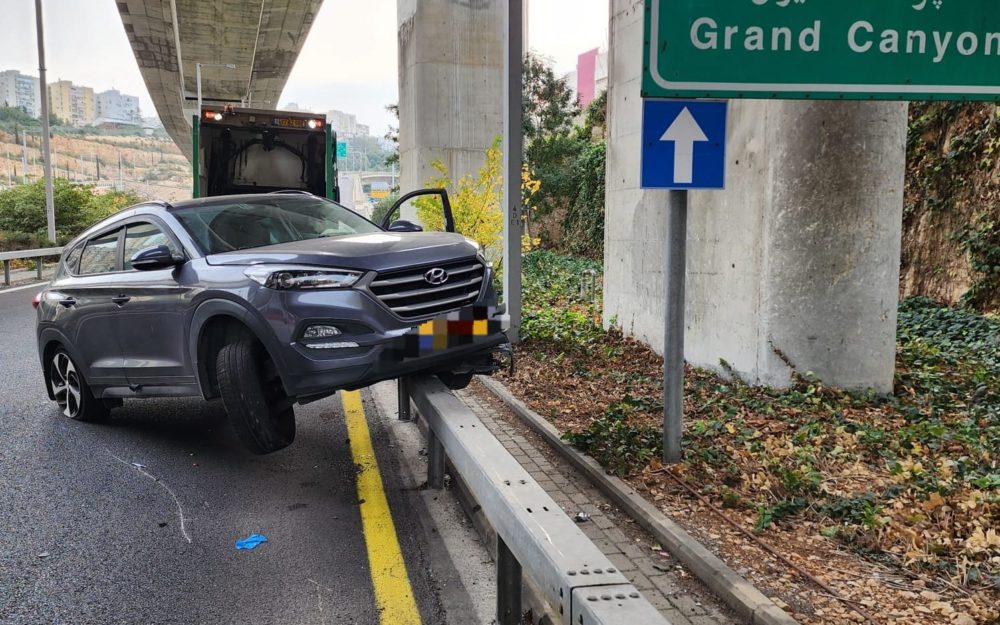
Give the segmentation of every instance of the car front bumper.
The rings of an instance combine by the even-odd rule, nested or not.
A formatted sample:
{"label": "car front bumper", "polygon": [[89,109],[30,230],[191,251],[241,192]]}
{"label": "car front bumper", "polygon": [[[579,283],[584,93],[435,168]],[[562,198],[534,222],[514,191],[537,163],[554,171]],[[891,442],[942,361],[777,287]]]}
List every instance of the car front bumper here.
{"label": "car front bumper", "polygon": [[[324,397],[338,390],[360,388],[383,380],[418,374],[451,371],[473,362],[480,367],[492,360],[492,353],[509,341],[505,333],[503,310],[495,307],[496,295],[488,281],[477,301],[470,306],[430,319],[407,320],[397,317],[368,292],[354,289],[308,292],[261,292],[255,306],[278,339],[280,354],[274,354],[286,391],[301,402]],[[318,339],[302,338],[310,326],[335,326],[341,333],[335,336]]]}

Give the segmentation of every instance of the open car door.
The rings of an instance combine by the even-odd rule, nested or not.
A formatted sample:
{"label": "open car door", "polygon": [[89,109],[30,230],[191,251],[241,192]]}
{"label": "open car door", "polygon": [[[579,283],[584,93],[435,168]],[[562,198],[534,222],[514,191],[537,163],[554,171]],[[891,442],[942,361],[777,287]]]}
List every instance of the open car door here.
{"label": "open car door", "polygon": [[444,227],[446,232],[455,232],[454,220],[447,191],[441,187],[436,189],[424,189],[411,192],[399,198],[385,215],[380,225],[384,230],[400,232],[413,232],[422,231],[421,226],[406,220],[396,219],[397,214],[401,212],[401,207],[415,198],[423,196],[439,196],[444,218]]}

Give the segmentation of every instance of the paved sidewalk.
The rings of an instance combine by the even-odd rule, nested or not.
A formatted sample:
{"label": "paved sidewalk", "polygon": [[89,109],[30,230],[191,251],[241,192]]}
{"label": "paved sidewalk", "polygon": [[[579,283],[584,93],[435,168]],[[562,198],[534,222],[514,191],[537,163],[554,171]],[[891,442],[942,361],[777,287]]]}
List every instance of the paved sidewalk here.
{"label": "paved sidewalk", "polygon": [[455,392],[474,412],[508,450],[563,509],[571,517],[584,512],[590,519],[580,524],[580,528],[609,558],[630,581],[674,625],[733,625],[739,622],[731,612],[673,558],[658,547],[651,536],[622,514],[588,481],[574,472],[572,467],[558,456],[481,385],[475,383],[468,390]]}

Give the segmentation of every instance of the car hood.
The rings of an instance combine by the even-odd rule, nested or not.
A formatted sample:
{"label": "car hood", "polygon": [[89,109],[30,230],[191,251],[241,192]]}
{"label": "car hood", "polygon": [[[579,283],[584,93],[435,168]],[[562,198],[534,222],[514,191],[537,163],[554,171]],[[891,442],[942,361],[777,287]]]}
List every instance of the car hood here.
{"label": "car hood", "polygon": [[450,233],[409,233],[382,232],[375,233],[323,238],[268,246],[205,256],[210,265],[238,266],[266,264],[302,264],[384,272],[409,267],[468,258],[475,255],[478,250],[476,244],[462,235]]}

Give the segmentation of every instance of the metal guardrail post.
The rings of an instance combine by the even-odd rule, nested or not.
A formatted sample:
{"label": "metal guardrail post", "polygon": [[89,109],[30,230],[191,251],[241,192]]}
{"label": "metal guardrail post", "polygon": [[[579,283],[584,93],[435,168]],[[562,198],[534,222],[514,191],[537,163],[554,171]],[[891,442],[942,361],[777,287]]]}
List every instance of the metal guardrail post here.
{"label": "metal guardrail post", "polygon": [[29,250],[24,250],[4,252],[0,251],[0,262],[2,262],[4,274],[4,286],[10,286],[11,282],[11,272],[10,261],[24,259],[35,259],[36,263],[36,275],[38,279],[42,279],[42,273],[44,265],[43,258],[50,256],[60,256],[64,248],[60,247]]}
{"label": "metal guardrail post", "polygon": [[427,447],[428,469],[427,483],[429,488],[436,490],[440,490],[444,488],[444,481],[446,458],[443,446],[433,431],[429,429],[427,433]]}
{"label": "metal guardrail post", "polygon": [[398,419],[401,421],[411,421],[412,419],[410,407],[410,397],[407,386],[407,378],[397,378],[397,385],[398,409]]}
{"label": "metal guardrail post", "polygon": [[500,536],[497,535],[497,625],[521,625],[523,621],[522,600],[522,567]]}

